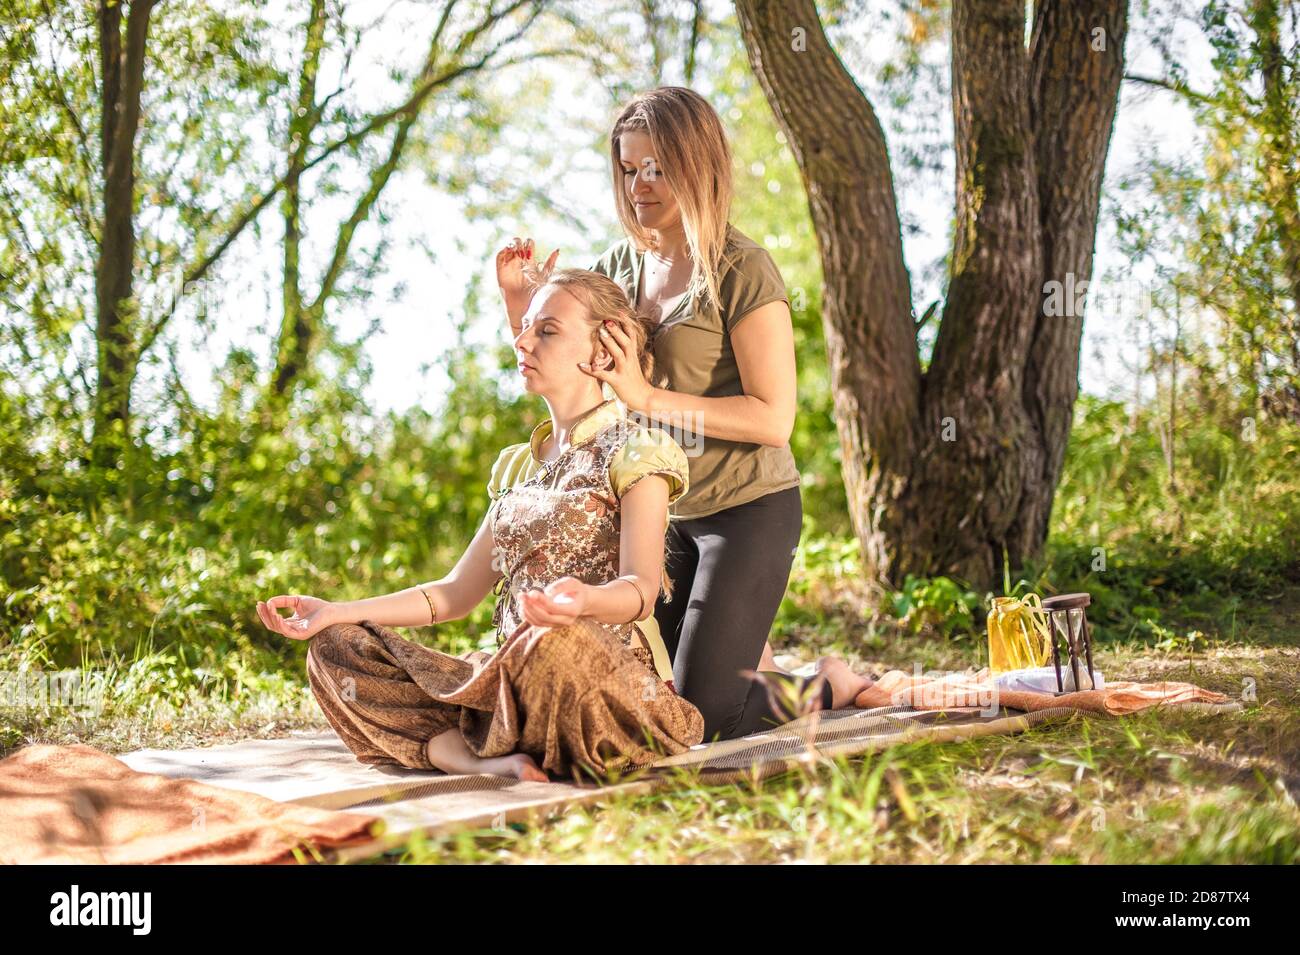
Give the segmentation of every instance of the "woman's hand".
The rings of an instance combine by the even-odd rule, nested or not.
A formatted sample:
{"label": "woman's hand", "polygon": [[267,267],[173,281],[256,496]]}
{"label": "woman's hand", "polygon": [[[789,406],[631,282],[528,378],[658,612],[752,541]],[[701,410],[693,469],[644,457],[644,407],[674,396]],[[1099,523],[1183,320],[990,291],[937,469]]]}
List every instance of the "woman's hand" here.
{"label": "woman's hand", "polygon": [[[256,607],[259,618],[269,630],[292,639],[308,639],[333,623],[340,622],[337,618],[337,605],[315,597],[292,595],[277,595],[266,601],[258,601]],[[281,616],[277,609],[282,607],[289,608],[294,612],[287,618]]]}
{"label": "woman's hand", "polygon": [[579,369],[591,376],[610,385],[620,400],[633,411],[648,412],[650,398],[654,389],[644,377],[634,343],[629,333],[616,323],[605,321],[600,331],[601,342],[612,358],[611,367],[604,369],[593,368],[590,363],[579,363]]}
{"label": "woman's hand", "polygon": [[[534,244],[532,238],[524,239],[515,236],[510,243],[497,252],[496,259],[497,280],[505,301],[509,315],[516,320],[522,317],[531,299],[531,289],[523,274],[523,266],[534,259]],[[556,248],[545,263],[544,269],[550,272],[560,251]]]}
{"label": "woman's hand", "polygon": [[548,584],[544,590],[536,588],[520,593],[520,603],[525,622],[536,626],[553,627],[565,626],[577,620],[585,611],[588,600],[589,585],[568,575]]}

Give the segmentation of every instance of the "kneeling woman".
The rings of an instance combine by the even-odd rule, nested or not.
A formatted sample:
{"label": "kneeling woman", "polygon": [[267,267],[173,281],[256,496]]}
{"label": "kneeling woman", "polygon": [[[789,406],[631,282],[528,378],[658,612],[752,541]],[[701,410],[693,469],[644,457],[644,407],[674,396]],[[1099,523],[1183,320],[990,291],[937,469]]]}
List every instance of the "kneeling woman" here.
{"label": "kneeling woman", "polygon": [[[671,665],[651,615],[664,584],[663,557],[669,505],[688,490],[688,463],[681,447],[666,432],[640,426],[578,364],[611,361],[597,335],[603,321],[615,321],[636,342],[643,362],[650,362],[648,324],[633,313],[622,290],[609,278],[587,270],[567,269],[532,275],[537,286],[515,344],[525,389],[544,398],[551,416],[523,444],[511,445],[499,454],[488,488],[496,498],[463,556],[447,577],[381,597],[338,603],[302,596],[277,596],[256,606],[265,626],[290,638],[312,638],[307,663],[310,686],[331,725],[360,761],[463,773],[493,773],[546,782],[548,773],[576,777],[644,765],[703,741],[704,720],[699,710],[673,690]],[[506,583],[497,606],[499,649],[452,656],[407,640],[390,630],[465,617],[473,610],[500,579]],[[823,693],[803,693],[814,709]],[[288,619],[277,614],[279,606],[295,611]],[[851,699],[848,683],[835,697]]]}

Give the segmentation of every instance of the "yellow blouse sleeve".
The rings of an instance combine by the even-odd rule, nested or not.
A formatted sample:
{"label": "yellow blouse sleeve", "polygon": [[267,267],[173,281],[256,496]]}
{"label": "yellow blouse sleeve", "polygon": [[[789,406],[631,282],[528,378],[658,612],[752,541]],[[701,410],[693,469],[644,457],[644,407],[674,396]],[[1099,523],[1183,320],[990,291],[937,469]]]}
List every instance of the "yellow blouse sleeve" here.
{"label": "yellow blouse sleeve", "polygon": [[490,497],[495,500],[506,490],[519,481],[527,479],[529,470],[528,466],[531,461],[530,445],[526,442],[508,446],[500,452],[492,468],[487,487]]}
{"label": "yellow blouse sleeve", "polygon": [[628,440],[611,458],[609,469],[610,481],[616,495],[620,500],[625,492],[648,475],[659,474],[669,481],[669,505],[680,498],[689,489],[689,465],[684,451],[672,437],[661,429],[641,427],[633,430]]}

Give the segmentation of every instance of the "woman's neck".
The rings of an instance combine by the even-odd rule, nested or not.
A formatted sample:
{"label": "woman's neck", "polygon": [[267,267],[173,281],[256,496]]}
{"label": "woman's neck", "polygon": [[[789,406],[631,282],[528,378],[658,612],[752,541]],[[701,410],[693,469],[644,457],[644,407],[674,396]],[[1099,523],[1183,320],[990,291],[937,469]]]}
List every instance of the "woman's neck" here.
{"label": "woman's neck", "polygon": [[677,224],[668,228],[657,231],[658,247],[653,250],[655,255],[666,262],[672,262],[689,255],[689,247],[683,225],[679,219]]}
{"label": "woman's neck", "polygon": [[554,452],[546,460],[552,460],[571,446],[570,436],[574,426],[579,419],[605,401],[603,393],[598,393],[594,398],[590,392],[585,391],[574,395],[554,396],[544,396],[552,423],[552,430],[543,446],[543,453],[549,450]]}

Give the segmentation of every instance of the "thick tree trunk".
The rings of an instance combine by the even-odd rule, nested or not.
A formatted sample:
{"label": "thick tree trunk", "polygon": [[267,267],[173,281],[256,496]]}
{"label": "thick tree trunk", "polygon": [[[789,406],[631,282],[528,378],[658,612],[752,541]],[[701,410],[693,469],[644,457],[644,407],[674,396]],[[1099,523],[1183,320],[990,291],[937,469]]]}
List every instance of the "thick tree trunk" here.
{"label": "thick tree trunk", "polygon": [[[1118,102],[1128,21],[1126,0],[1092,0],[1088,2],[1037,2],[1031,48],[1031,121],[1035,133],[1043,272],[1039,281],[1040,292],[1050,281],[1079,291],[1091,279],[1101,187]],[[1024,406],[1036,435],[1033,457],[1026,462],[1025,487],[1008,539],[1008,550],[1017,566],[1024,557],[1037,554],[1046,540],[1055,490],[1060,478],[1077,396],[1083,321],[1082,308],[1049,315],[1040,294],[1024,380]]]}
{"label": "thick tree trunk", "polygon": [[136,0],[130,5],[123,40],[121,4],[101,0],[99,21],[101,70],[103,223],[96,272],[97,385],[92,458],[99,467],[117,467],[125,443],[129,440],[131,383],[136,360],[136,349],[133,275],[135,244],[134,220],[135,140],[139,122],[145,53],[153,0]]}
{"label": "thick tree trunk", "polygon": [[952,78],[957,182],[955,236],[947,298],[924,385],[923,426],[925,441],[908,495],[898,503],[905,568],[921,575],[954,574],[984,585],[992,581],[1001,563],[1006,534],[1024,490],[1024,467],[1035,438],[1021,402],[1025,354],[1035,315],[1042,261],[1037,239],[1039,217],[1033,141],[1029,120],[1028,57],[1024,45],[1023,3],[1018,0],[955,1],[952,28]]}
{"label": "thick tree trunk", "polygon": [[[892,180],[884,138],[872,109],[830,48],[810,0],[738,0],[736,5],[750,60],[800,165],[818,237],[826,286],[823,311],[848,500],[872,575],[896,583],[907,574],[950,574],[984,586],[996,579],[1004,548],[1014,565],[1042,548],[1076,394],[1081,319],[1043,316],[1043,290],[1048,279],[1084,281],[1090,275],[1099,186],[1121,77],[1125,0],[1040,4],[1031,50],[1024,48],[1024,6],[1016,0],[954,0],[952,52],[957,182],[956,233],[948,295],[930,366],[920,372]],[[1095,49],[1095,27],[1106,30],[1105,50]]]}

